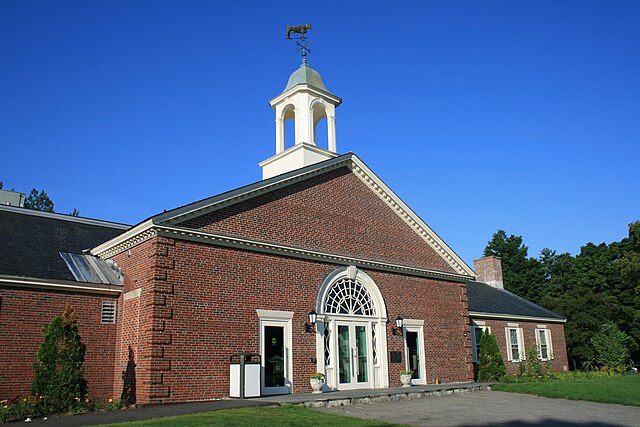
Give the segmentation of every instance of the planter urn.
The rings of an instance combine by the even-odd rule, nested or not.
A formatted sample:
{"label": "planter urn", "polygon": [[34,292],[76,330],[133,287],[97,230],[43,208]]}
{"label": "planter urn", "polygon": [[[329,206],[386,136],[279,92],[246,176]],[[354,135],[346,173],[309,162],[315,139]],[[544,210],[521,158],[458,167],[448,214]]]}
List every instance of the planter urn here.
{"label": "planter urn", "polygon": [[310,378],[310,384],[313,390],[312,394],[313,393],[316,394],[322,393],[322,388],[324,385],[324,379]]}
{"label": "planter urn", "polygon": [[412,375],[410,374],[401,374],[400,377],[400,379],[402,383],[402,387],[411,387],[411,379]]}

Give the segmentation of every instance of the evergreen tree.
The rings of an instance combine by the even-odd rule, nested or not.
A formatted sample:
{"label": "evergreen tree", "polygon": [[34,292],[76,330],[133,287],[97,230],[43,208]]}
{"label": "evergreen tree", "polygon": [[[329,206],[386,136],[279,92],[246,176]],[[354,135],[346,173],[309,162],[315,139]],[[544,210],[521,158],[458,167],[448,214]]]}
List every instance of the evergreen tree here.
{"label": "evergreen tree", "polygon": [[529,300],[538,303],[546,293],[545,268],[537,259],[528,257],[528,249],[523,243],[522,237],[513,235],[508,236],[504,230],[498,230],[492,237],[491,241],[489,241],[484,251],[484,256],[496,256],[502,258],[503,279],[505,289]]}
{"label": "evergreen tree", "polygon": [[68,303],[61,318],[56,316],[44,329],[45,338],[36,356],[36,360],[34,364],[35,372],[35,377],[32,384],[32,393],[40,398],[47,412],[62,412],[67,410],[78,402],[84,400],[87,394],[87,383],[84,377],[83,365],[86,348],[78,334],[77,313]]}
{"label": "evergreen tree", "polygon": [[30,193],[25,199],[24,207],[28,209],[37,210],[47,212],[54,212],[54,204],[46,193],[42,189],[39,193],[34,187]]}
{"label": "evergreen tree", "polygon": [[478,381],[485,381],[496,380],[498,379],[506,374],[506,368],[496,340],[495,336],[486,329],[481,336],[478,363]]}
{"label": "evergreen tree", "polygon": [[629,350],[628,346],[629,338],[627,334],[619,330],[616,324],[610,322],[603,324],[598,333],[591,338],[596,354],[596,361],[599,366],[617,369],[623,369],[627,364],[629,357]]}

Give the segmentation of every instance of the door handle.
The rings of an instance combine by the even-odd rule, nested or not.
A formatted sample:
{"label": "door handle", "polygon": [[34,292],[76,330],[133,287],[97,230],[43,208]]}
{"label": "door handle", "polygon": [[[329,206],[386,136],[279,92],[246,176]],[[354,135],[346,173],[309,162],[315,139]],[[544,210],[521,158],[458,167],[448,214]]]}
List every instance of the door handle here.
{"label": "door handle", "polygon": [[354,376],[358,377],[359,372],[358,359],[356,350],[352,348],[352,353],[354,369]]}

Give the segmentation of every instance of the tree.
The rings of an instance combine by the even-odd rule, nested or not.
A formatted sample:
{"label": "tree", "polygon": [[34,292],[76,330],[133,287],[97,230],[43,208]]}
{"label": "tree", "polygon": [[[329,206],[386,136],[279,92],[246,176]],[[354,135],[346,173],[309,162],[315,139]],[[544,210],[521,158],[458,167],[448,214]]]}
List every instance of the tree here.
{"label": "tree", "polygon": [[39,193],[34,187],[30,193],[25,200],[24,207],[28,209],[37,210],[47,212],[54,212],[54,204],[46,193],[42,189]]}
{"label": "tree", "polygon": [[616,324],[609,322],[601,326],[599,331],[591,340],[596,353],[596,361],[599,366],[607,367],[617,369],[623,369],[627,363],[630,355],[628,346],[629,338],[627,334],[619,330]]}
{"label": "tree", "polygon": [[546,292],[545,268],[537,259],[528,257],[528,249],[523,243],[522,237],[513,235],[507,236],[504,230],[498,230],[492,237],[488,243],[484,251],[484,256],[496,256],[502,258],[503,279],[505,289],[534,302],[539,302]]}
{"label": "tree", "polygon": [[36,356],[36,360],[34,364],[35,372],[35,377],[32,384],[32,393],[39,397],[48,412],[60,412],[65,411],[87,397],[87,383],[84,377],[84,370],[83,365],[86,349],[78,333],[77,314],[71,305],[67,304],[63,314],[54,318],[43,330],[45,337]]}
{"label": "tree", "polygon": [[486,329],[481,336],[478,361],[478,381],[485,381],[496,380],[498,379],[506,374],[506,370],[504,362],[497,343],[496,337]]}

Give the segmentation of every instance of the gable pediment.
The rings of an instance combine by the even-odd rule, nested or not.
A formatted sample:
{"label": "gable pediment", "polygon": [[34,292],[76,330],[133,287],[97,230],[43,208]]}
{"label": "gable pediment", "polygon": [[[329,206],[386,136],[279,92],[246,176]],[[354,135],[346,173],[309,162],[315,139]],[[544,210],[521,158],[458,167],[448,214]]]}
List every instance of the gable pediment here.
{"label": "gable pediment", "polygon": [[[473,271],[353,153],[342,156],[243,187],[169,211],[151,218],[149,226],[172,228],[175,236],[194,230],[213,236],[224,236],[285,247],[340,257],[351,260],[365,260],[434,271],[470,278],[474,276]],[[93,251],[102,252],[108,248],[102,245]]]}

